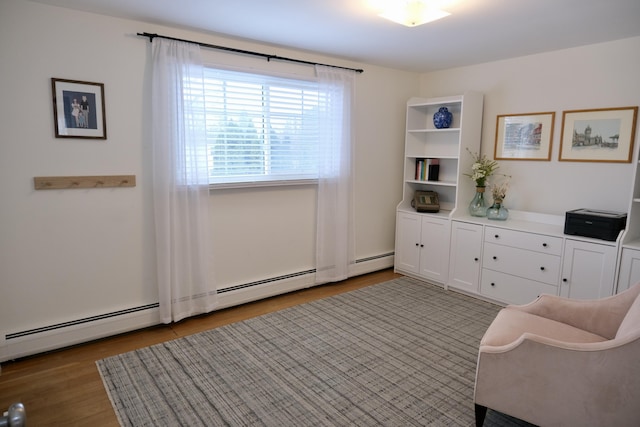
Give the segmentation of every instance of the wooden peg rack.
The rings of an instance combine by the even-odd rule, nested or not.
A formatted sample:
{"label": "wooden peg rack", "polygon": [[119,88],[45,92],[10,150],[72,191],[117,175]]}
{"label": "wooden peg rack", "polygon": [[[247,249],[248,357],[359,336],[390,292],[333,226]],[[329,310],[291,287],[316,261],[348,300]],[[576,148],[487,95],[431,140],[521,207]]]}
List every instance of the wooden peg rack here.
{"label": "wooden peg rack", "polygon": [[34,177],[35,190],[58,189],[79,189],[125,187],[136,187],[136,175],[110,175],[108,176],[70,176],[48,177]]}

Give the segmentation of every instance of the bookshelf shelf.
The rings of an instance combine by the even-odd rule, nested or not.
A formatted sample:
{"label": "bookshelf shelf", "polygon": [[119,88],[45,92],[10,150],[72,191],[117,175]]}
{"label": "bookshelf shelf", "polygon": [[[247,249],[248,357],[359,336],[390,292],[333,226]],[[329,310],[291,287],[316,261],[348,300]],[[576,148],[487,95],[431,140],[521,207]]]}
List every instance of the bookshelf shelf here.
{"label": "bookshelf shelf", "polygon": [[[466,151],[478,152],[481,138],[483,94],[469,92],[459,96],[436,98],[412,98],[407,102],[403,187],[402,200],[397,208],[395,266],[395,271],[446,284],[448,272],[448,256],[450,241],[451,219],[458,207],[466,209],[475,191],[472,181],[463,175],[470,170],[473,159]],[[432,191],[438,193],[440,208],[438,212],[418,213],[411,203],[416,191]],[[451,128],[437,129],[433,123],[433,115],[444,105],[452,114]]]}

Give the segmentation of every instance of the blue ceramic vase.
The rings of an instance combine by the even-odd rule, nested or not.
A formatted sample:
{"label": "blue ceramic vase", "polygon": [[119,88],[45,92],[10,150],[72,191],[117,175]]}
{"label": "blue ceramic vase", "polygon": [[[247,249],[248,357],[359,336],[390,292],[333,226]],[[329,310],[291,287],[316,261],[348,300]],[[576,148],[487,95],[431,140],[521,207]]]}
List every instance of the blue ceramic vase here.
{"label": "blue ceramic vase", "polygon": [[452,113],[448,111],[447,107],[442,107],[433,115],[434,126],[438,129],[449,128],[451,124],[452,120]]}

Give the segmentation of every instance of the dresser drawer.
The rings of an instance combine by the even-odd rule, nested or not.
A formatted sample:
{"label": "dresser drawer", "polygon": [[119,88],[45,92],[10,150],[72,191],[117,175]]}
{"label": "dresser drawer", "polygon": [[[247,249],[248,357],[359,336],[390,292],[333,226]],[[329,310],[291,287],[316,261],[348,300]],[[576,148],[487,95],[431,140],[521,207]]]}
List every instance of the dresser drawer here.
{"label": "dresser drawer", "polygon": [[551,285],[515,276],[486,269],[483,269],[480,290],[481,294],[489,298],[499,301],[512,304],[526,304],[531,302],[544,293],[557,295],[558,288]]}
{"label": "dresser drawer", "polygon": [[560,256],[551,255],[492,243],[484,243],[483,268],[505,273],[557,286],[560,272]]}
{"label": "dresser drawer", "polygon": [[560,256],[562,252],[562,238],[539,234],[518,231],[492,227],[486,227],[484,236],[486,242],[495,243],[517,248],[525,249],[538,252]]}

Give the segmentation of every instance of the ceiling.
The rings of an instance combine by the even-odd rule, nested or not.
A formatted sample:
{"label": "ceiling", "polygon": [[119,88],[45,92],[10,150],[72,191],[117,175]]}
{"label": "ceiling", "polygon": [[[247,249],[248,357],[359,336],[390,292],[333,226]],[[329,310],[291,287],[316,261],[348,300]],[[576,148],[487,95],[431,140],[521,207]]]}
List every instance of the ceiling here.
{"label": "ceiling", "polygon": [[[146,22],[228,36],[238,39],[255,41],[276,47],[284,47],[409,71],[424,72],[463,66],[631,37],[640,36],[640,0],[438,0],[451,15],[443,19],[417,27],[405,27],[380,18],[373,4],[376,0],[32,0],[42,3]],[[141,25],[140,32],[149,30]],[[264,53],[279,54],[262,49]]]}

